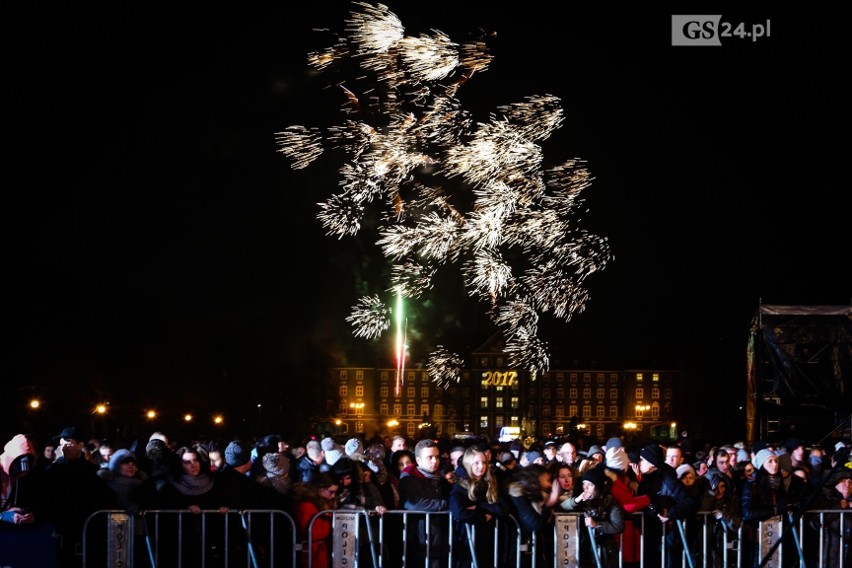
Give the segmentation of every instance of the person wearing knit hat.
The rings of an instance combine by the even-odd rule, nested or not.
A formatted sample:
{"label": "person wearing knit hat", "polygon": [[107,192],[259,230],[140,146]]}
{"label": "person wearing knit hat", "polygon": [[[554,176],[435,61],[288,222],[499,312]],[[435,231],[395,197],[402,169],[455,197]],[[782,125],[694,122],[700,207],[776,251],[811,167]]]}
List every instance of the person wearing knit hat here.
{"label": "person wearing knit hat", "polygon": [[[325,455],[325,461],[329,468],[334,465],[338,460],[344,456],[345,451],[335,442],[333,438],[327,437],[320,442]],[[322,468],[327,472],[328,468]]]}
{"label": "person wearing knit hat", "polygon": [[656,468],[660,468],[664,461],[662,449],[659,444],[648,444],[640,450],[640,459],[646,461]]}
{"label": "person wearing knit hat", "polygon": [[319,441],[312,439],[305,444],[305,454],[297,459],[295,466],[298,476],[294,472],[293,476],[294,480],[304,483],[308,483],[312,481],[320,471],[320,468],[325,465],[325,461],[324,452]]}
{"label": "person wearing knit hat", "polygon": [[[797,550],[794,532],[785,529],[791,517],[803,504],[802,495],[796,495],[797,491],[792,488],[788,491],[780,471],[779,461],[775,451],[769,448],[762,448],[755,456],[752,462],[755,468],[755,476],[745,478],[740,494],[740,503],[743,522],[754,525],[780,515],[785,523],[781,533],[781,546],[783,550]],[[752,543],[752,557],[743,557],[747,565],[757,565],[761,559],[757,552],[756,543]],[[793,479],[802,480],[794,476],[789,476]]]}
{"label": "person wearing knit hat", "polygon": [[626,450],[621,446],[614,446],[612,447],[608,447],[605,458],[605,467],[619,473],[626,472],[630,464]]}
{"label": "person wearing knit hat", "polygon": [[115,507],[133,513],[138,511],[143,507],[142,498],[143,493],[142,488],[149,478],[148,474],[138,468],[136,455],[128,450],[123,448],[115,451],[112,455],[107,467],[98,470],[98,476],[105,480],[106,484],[113,493],[115,498]]}
{"label": "person wearing knit hat", "polygon": [[645,565],[652,566],[662,565],[663,539],[665,549],[671,558],[678,558],[682,552],[683,543],[677,530],[668,530],[663,537],[663,526],[670,521],[679,521],[692,520],[700,504],[696,502],[679,479],[675,470],[664,461],[662,448],[659,444],[653,443],[643,447],[640,451],[639,470],[640,480],[637,489],[637,495],[647,495],[651,503],[643,512],[646,543],[657,543],[654,545],[645,547]]}
{"label": "person wearing knit hat", "polygon": [[224,452],[225,462],[227,465],[233,468],[237,468],[250,464],[251,450],[243,441],[235,440],[229,443]]}
{"label": "person wearing knit hat", "polygon": [[686,474],[691,474],[694,478],[697,475],[694,469],[691,465],[687,464],[681,464],[676,470],[679,479],[682,480]]}
{"label": "person wearing knit hat", "polygon": [[363,461],[364,455],[364,447],[362,441],[358,438],[350,438],[346,443],[344,447],[345,452],[346,456],[356,460]]}
{"label": "person wearing knit hat", "polygon": [[[609,490],[609,480],[602,465],[596,465],[586,470],[582,477],[582,492],[561,502],[558,507],[566,511],[584,512],[583,521],[586,528],[579,533],[580,539],[579,550],[580,558],[594,558],[593,546],[597,544],[600,555],[600,566],[618,566],[619,545],[616,536],[624,531],[626,514]],[[589,534],[594,533],[594,542]]]}
{"label": "person wearing knit hat", "polygon": [[775,453],[771,450],[767,448],[764,448],[757,452],[757,453],[752,461],[756,471],[760,471],[767,459],[773,458],[777,466],[777,457]]}
{"label": "person wearing knit hat", "polygon": [[625,513],[625,529],[618,538],[622,552],[622,559],[625,566],[639,565],[642,555],[641,519],[636,519],[633,514],[642,511],[650,504],[650,498],[646,495],[636,496],[632,485],[635,481],[634,473],[631,469],[631,458],[623,446],[607,448],[605,462],[605,473],[612,480],[610,491],[613,497],[621,506]]}
{"label": "person wearing knit hat", "polygon": [[607,441],[604,447],[607,451],[612,448],[623,447],[622,441],[620,437],[610,437]]}
{"label": "person wearing knit hat", "polygon": [[600,466],[590,467],[582,476],[581,479],[585,489],[585,482],[588,482],[594,485],[597,492],[601,493],[606,487],[608,482],[605,474],[604,467]]}
{"label": "person wearing knit hat", "polygon": [[544,466],[544,457],[542,453],[536,450],[528,450],[522,454],[520,459],[522,468],[530,464],[537,463]]}

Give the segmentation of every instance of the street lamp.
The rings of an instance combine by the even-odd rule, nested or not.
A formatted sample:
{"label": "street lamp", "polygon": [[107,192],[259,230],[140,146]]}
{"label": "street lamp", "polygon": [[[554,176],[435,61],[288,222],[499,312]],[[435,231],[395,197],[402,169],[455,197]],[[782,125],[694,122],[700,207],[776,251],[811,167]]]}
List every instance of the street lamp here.
{"label": "street lamp", "polygon": [[365,403],[361,402],[359,403],[350,403],[350,408],[354,410],[352,411],[357,414],[358,414],[362,413],[365,406]]}

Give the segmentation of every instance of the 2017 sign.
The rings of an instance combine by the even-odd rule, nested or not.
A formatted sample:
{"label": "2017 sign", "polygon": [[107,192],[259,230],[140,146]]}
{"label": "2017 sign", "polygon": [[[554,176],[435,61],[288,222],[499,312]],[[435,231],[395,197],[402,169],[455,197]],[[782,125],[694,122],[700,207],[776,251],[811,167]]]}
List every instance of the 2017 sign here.
{"label": "2017 sign", "polygon": [[483,386],[512,386],[517,380],[517,371],[511,371],[504,372],[494,371],[487,371],[482,373],[483,381]]}

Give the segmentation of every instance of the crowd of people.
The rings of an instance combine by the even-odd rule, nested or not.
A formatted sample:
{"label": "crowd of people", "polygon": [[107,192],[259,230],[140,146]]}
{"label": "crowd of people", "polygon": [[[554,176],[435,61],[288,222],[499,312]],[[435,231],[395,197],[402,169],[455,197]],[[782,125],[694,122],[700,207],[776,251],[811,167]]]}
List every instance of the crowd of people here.
{"label": "crowd of people", "polygon": [[[316,514],[333,509],[368,510],[374,518],[387,516],[385,531],[403,530],[398,516],[387,515],[388,511],[450,512],[446,515],[421,516],[410,527],[408,554],[414,565],[447,566],[447,550],[452,543],[453,566],[514,565],[512,543],[495,543],[494,524],[511,517],[520,530],[522,542],[538,542],[521,556],[524,563],[552,566],[555,514],[565,512],[582,513],[579,552],[581,566],[615,566],[638,567],[642,553],[646,565],[659,566],[664,558],[681,564],[684,553],[699,562],[703,533],[710,527],[709,565],[723,568],[724,548],[736,540],[746,556],[745,566],[759,565],[757,525],[774,517],[794,529],[782,533],[792,539],[799,517],[808,510],[847,510],[852,496],[852,465],[847,444],[839,440],[833,446],[807,445],[793,436],[781,442],[759,441],[747,447],[742,443],[697,448],[685,439],[667,445],[612,437],[603,443],[585,445],[584,440],[548,439],[525,444],[474,439],[463,442],[446,438],[411,440],[401,435],[381,438],[318,436],[295,441],[275,434],[249,439],[179,441],[159,431],[134,442],[88,438],[76,427],[67,427],[46,442],[27,434],[14,434],[0,454],[2,489],[0,531],[22,530],[39,523],[51,523],[59,542],[59,566],[79,566],[84,523],[95,511],[121,509],[131,513],[148,510],[220,511],[258,509],[282,510],[293,518],[300,542],[312,543],[300,552],[299,562],[319,568],[329,567],[334,536],[330,517]],[[824,550],[823,566],[849,565],[852,519],[826,514],[811,517],[806,525],[823,536],[822,546],[801,552],[806,556]],[[401,553],[389,539],[384,565],[392,565]],[[789,554],[784,557],[798,566],[800,558]],[[788,541],[788,550],[794,550],[799,541]]]}

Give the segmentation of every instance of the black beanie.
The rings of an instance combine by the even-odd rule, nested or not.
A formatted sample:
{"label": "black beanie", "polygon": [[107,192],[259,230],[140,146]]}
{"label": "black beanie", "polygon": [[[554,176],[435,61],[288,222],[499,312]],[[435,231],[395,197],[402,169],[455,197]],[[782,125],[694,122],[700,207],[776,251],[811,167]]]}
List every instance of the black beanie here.
{"label": "black beanie", "polygon": [[603,491],[608,479],[604,471],[605,467],[598,465],[588,469],[582,476],[581,481],[588,481],[595,485],[596,491]]}
{"label": "black beanie", "polygon": [[658,468],[664,463],[664,459],[661,446],[658,444],[651,444],[642,448],[640,452],[640,457],[651,463],[653,465]]}

